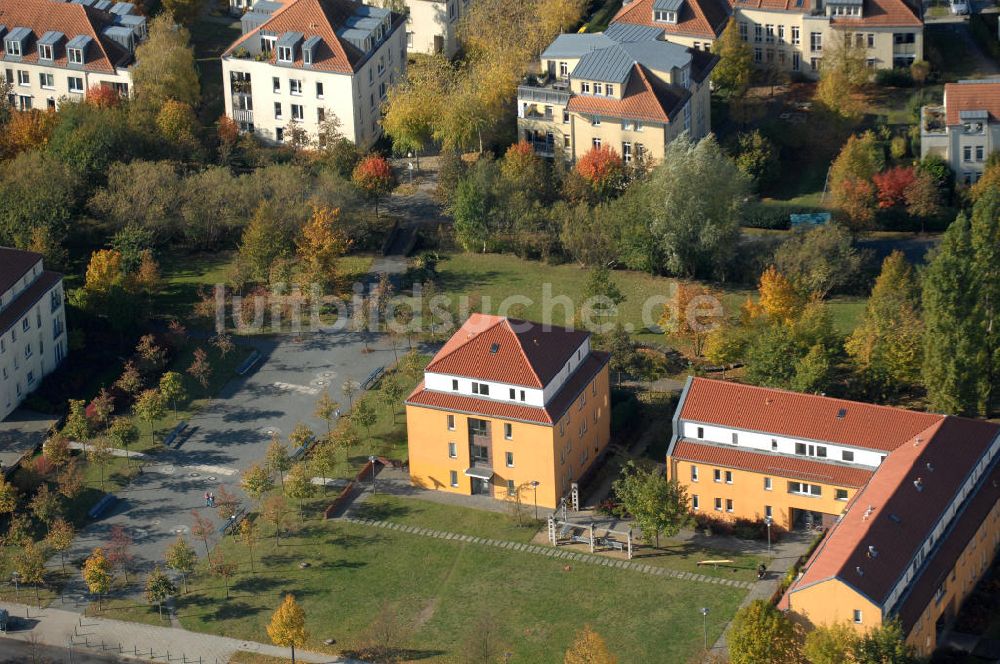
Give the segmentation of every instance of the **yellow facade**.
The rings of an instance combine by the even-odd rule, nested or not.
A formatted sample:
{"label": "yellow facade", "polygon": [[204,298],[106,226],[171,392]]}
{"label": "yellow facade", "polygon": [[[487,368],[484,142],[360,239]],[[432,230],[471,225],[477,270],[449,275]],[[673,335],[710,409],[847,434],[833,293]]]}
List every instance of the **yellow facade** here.
{"label": "yellow facade", "polygon": [[488,495],[498,499],[511,499],[518,493],[522,503],[530,505],[536,499],[530,483],[537,482],[537,505],[556,509],[560,498],[569,491],[571,483],[587,473],[605,450],[610,440],[609,368],[605,364],[554,426],[408,404],[406,408],[411,482],[420,487],[467,495],[474,492],[474,479],[464,474],[472,465],[472,437],[469,420],[475,420],[473,428],[483,430],[481,422],[486,422],[489,433],[485,438],[477,435],[477,442],[489,448],[489,468],[495,473],[486,488]]}
{"label": "yellow facade", "polygon": [[790,607],[796,618],[810,626],[832,625],[837,623],[848,624],[860,633],[881,626],[883,621],[882,609],[838,579],[830,579],[796,591],[790,595]]}
{"label": "yellow facade", "polygon": [[[698,508],[692,512],[727,519],[744,518],[755,520],[764,518],[769,505],[774,523],[780,528],[791,529],[794,519],[794,510],[809,511],[835,516],[841,514],[857,489],[811,481],[804,478],[800,481],[820,487],[821,496],[803,495],[789,492],[789,482],[799,481],[797,479],[669,458],[667,462],[669,476],[685,486],[693,505],[697,495]],[[719,481],[715,479],[719,471]]]}

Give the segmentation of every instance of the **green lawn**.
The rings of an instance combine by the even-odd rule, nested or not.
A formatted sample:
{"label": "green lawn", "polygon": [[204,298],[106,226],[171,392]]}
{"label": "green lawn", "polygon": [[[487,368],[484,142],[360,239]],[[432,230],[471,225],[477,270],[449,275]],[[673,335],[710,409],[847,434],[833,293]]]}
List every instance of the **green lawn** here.
{"label": "green lawn", "polygon": [[415,498],[403,498],[379,494],[369,498],[359,506],[357,517],[382,520],[396,523],[488,538],[528,543],[543,525],[543,521],[534,521],[531,503],[531,494],[528,492],[526,502],[527,514],[523,514],[524,526],[518,526],[514,515],[443,504]]}
{"label": "green lawn", "polygon": [[[531,304],[508,309],[507,313],[531,320],[543,321],[543,293],[550,288],[551,300],[559,296],[566,296],[578,307],[585,299],[584,295],[589,271],[574,264],[554,265],[520,259],[511,255],[456,253],[447,255],[438,265],[440,293],[453,297],[453,304],[457,304],[459,296],[468,295],[473,304],[478,303],[480,310],[496,313],[506,297],[516,294],[530,298]],[[633,335],[640,341],[667,343],[684,349],[685,343],[643,330],[647,324],[656,324],[662,310],[662,305],[656,305],[649,298],[671,296],[674,280],[626,270],[613,272],[613,279],[627,299],[620,307],[619,321],[637,331]],[[864,299],[839,297],[830,299],[831,311],[840,330],[847,331],[853,328],[864,306]],[[722,304],[727,313],[735,313],[746,299],[756,295],[756,290],[715,285],[723,291]],[[551,323],[564,324],[573,314],[557,303],[552,309]],[[644,304],[649,312],[643,321]]]}
{"label": "green lawn", "polygon": [[324,650],[323,639],[337,638],[337,647],[348,651],[362,644],[369,625],[387,602],[406,628],[400,647],[408,650],[408,660],[456,661],[478,618],[488,611],[516,661],[557,662],[579,628],[588,623],[604,636],[621,661],[687,662],[702,649],[702,618],[692,602],[710,609],[709,639],[714,641],[741,601],[744,592],[727,587],[667,579],[629,571],[558,560],[467,543],[451,542],[330,521],[315,521],[276,547],[272,539],[264,540],[257,550],[258,567],[267,573],[248,574],[245,550],[228,538],[220,547],[227,560],[239,562],[243,573],[234,581],[231,599],[225,601],[225,589],[218,578],[196,578],[193,591],[178,601],[178,617],[185,628],[256,640],[263,639],[264,628],[283,593],[292,592],[304,608],[310,633],[308,648]]}

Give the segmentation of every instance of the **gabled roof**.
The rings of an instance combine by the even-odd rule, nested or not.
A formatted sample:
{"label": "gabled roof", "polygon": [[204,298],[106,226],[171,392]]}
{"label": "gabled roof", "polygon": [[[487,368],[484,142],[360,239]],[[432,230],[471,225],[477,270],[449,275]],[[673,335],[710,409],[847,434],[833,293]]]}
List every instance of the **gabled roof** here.
{"label": "gabled roof", "polygon": [[682,419],[752,431],[765,432],[795,438],[855,446],[888,452],[897,448],[932,425],[943,420],[944,416],[821,396],[696,377],[690,382],[680,414]]}
{"label": "gabled roof", "polygon": [[14,285],[43,258],[41,254],[7,247],[0,247],[0,294],[4,293]]}
{"label": "gabled roof", "polygon": [[564,367],[579,347],[590,336],[587,332],[482,314],[474,313],[449,340],[428,364],[425,371],[537,388],[545,387]]}
{"label": "gabled roof", "polygon": [[828,463],[784,455],[753,451],[708,443],[704,441],[689,441],[681,439],[671,451],[671,458],[700,463],[704,463],[765,474],[806,482],[815,482],[853,488],[863,487],[872,476],[873,471],[862,467],[836,463]]}
{"label": "gabled roof", "polygon": [[[301,33],[306,38],[319,37],[323,42],[314,48],[311,69],[341,73],[353,73],[366,57],[365,53],[339,34],[351,30],[352,18],[365,18],[374,9],[348,0],[294,0],[273,13],[270,18],[253,30],[242,36],[227,48],[222,57],[232,56],[236,50],[260,39],[261,33],[275,36],[291,32]],[[399,25],[404,19],[400,15],[391,14],[393,27]],[[301,51],[296,51],[294,66],[303,66]],[[270,61],[275,62],[276,54],[272,53]]]}
{"label": "gabled roof", "polygon": [[[117,68],[131,63],[133,59],[128,50],[101,34],[102,28],[115,25],[117,17],[111,13],[77,3],[64,3],[51,0],[0,0],[0,25],[6,25],[8,29],[25,28],[31,31],[36,39],[50,32],[60,32],[70,40],[82,36],[91,39],[93,43],[86,51],[83,70],[114,73]],[[39,62],[35,40],[29,38],[26,48],[19,61],[27,63]],[[51,65],[63,67],[68,65],[65,49],[59,49]],[[5,46],[0,41],[0,48]]]}
{"label": "gabled roof", "polygon": [[1000,78],[977,80],[967,80],[956,83],[946,83],[944,93],[947,125],[957,125],[963,122],[962,113],[970,111],[985,111],[991,121],[996,122],[1000,121]]}
{"label": "gabled roof", "polygon": [[881,465],[865,488],[857,494],[842,518],[831,530],[813,556],[802,575],[787,593],[794,610],[794,592],[819,582],[835,578],[847,584],[876,604],[884,607],[892,591],[909,567],[918,549],[922,547],[1000,431],[1000,426],[984,421],[948,417],[936,422],[894,450]]}
{"label": "gabled roof", "polygon": [[919,11],[912,6],[905,0],[864,0],[861,18],[835,16],[831,18],[831,24],[835,27],[868,26],[899,27],[923,27]]}
{"label": "gabled roof", "polygon": [[665,124],[672,122],[690,97],[690,92],[679,87],[662,83],[658,78],[648,73],[642,65],[633,64],[621,99],[591,95],[574,95],[566,105],[569,111],[596,116],[629,119]]}
{"label": "gabled roof", "polygon": [[729,8],[726,0],[686,0],[680,8],[676,24],[654,21],[653,14],[655,0],[635,0],[624,5],[612,20],[612,24],[625,23],[649,26],[657,29],[667,36],[676,35],[714,39],[720,35],[728,20]]}

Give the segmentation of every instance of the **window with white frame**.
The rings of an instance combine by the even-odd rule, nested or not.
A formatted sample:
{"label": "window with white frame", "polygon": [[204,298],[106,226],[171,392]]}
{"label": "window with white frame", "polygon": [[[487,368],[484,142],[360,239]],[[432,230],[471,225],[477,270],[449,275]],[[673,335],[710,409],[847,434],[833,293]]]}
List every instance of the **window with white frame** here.
{"label": "window with white frame", "polygon": [[448,454],[449,458],[457,458],[457,444],[454,442],[448,442]]}
{"label": "window with white frame", "polygon": [[21,86],[30,86],[30,72],[23,70],[18,70],[18,84]]}
{"label": "window with white frame", "polygon": [[721,512],[722,510],[722,498],[715,498],[714,501],[714,507],[715,511],[717,511]]}
{"label": "window with white frame", "polygon": [[772,478],[768,477],[764,477],[764,490],[769,491],[771,491],[773,487],[772,486]]}
{"label": "window with white frame", "polygon": [[794,45],[800,45],[800,28],[797,26],[791,26],[791,43]]}
{"label": "window with white frame", "polygon": [[72,64],[83,64],[83,53],[82,49],[74,48],[68,48],[67,51],[67,55],[68,61]]}
{"label": "window with white frame", "polygon": [[285,63],[291,63],[293,60],[293,49],[288,46],[280,46],[280,44],[277,48],[277,61]]}
{"label": "window with white frame", "polygon": [[53,60],[53,47],[49,44],[39,44],[38,47],[38,55],[39,59],[46,60],[50,61]]}
{"label": "window with white frame", "polygon": [[6,42],[6,46],[5,49],[8,55],[15,56],[21,56],[21,41],[11,40]]}
{"label": "window with white frame", "polygon": [[54,89],[54,78],[53,74],[44,72],[39,74],[39,81],[42,88],[47,89]]}
{"label": "window with white frame", "polygon": [[291,116],[293,121],[300,121],[304,120],[304,106],[297,104],[291,104]]}
{"label": "window with white frame", "polygon": [[818,497],[822,495],[822,487],[818,485],[792,481],[788,481],[788,493],[798,495],[811,496]]}
{"label": "window with white frame", "polygon": [[671,23],[677,23],[677,12],[668,10],[654,10],[654,19],[656,22]]}
{"label": "window with white frame", "polygon": [[698,482],[699,475],[698,470],[698,466],[692,464],[690,468],[691,472],[691,482]]}
{"label": "window with white frame", "polygon": [[734,511],[734,504],[732,499],[726,499],[726,512],[731,513]]}
{"label": "window with white frame", "polygon": [[814,52],[818,52],[822,51],[822,34],[818,32],[810,32],[810,49]]}
{"label": "window with white frame", "polygon": [[458,487],[458,475],[457,471],[452,470],[450,473],[450,487]]}
{"label": "window with white frame", "polygon": [[514,467],[514,453],[509,451],[505,453],[505,462],[507,467]]}
{"label": "window with white frame", "polygon": [[302,80],[298,79],[289,79],[289,91],[291,95],[301,96],[302,92]]}
{"label": "window with white frame", "polygon": [[512,439],[512,423],[504,423],[504,438],[508,440]]}
{"label": "window with white frame", "polygon": [[739,35],[742,41],[748,41],[748,24],[745,22],[741,22],[738,24],[739,30]]}
{"label": "window with white frame", "polygon": [[472,390],[473,394],[488,396],[489,394],[489,384],[472,381]]}
{"label": "window with white frame", "polygon": [[68,77],[68,86],[69,92],[74,93],[84,93],[83,79],[80,77]]}
{"label": "window with white frame", "polygon": [[722,473],[721,469],[714,469],[713,472],[713,478],[714,482],[721,483],[722,479]]}
{"label": "window with white frame", "polygon": [[700,500],[698,495],[693,495],[691,496],[692,504],[692,509],[695,510],[699,510],[700,506]]}
{"label": "window with white frame", "polygon": [[456,426],[455,419],[454,415],[449,414],[447,417],[447,430],[455,430]]}
{"label": "window with white frame", "polygon": [[601,139],[600,137],[594,137],[592,140],[592,147],[595,149],[600,149],[602,144]]}
{"label": "window with white frame", "polygon": [[274,102],[274,119],[282,119],[283,115],[283,110],[281,102]]}
{"label": "window with white frame", "polygon": [[725,483],[728,484],[733,484],[733,475],[732,471],[727,470],[726,472],[725,470]]}

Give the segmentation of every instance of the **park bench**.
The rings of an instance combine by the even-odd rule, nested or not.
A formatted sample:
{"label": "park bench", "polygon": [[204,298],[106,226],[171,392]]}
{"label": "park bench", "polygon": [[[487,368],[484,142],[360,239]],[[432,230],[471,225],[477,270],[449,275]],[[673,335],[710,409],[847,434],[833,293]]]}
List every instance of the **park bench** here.
{"label": "park bench", "polygon": [[238,367],[236,371],[238,375],[245,375],[257,363],[261,356],[260,351],[254,349],[245,361]]}
{"label": "park bench", "polygon": [[187,427],[186,421],[181,421],[174,427],[164,440],[164,445],[170,447],[178,447],[182,441],[180,440],[180,436]]}
{"label": "park bench", "polygon": [[293,462],[299,461],[312,447],[316,442],[317,439],[313,436],[309,436],[303,444],[295,449],[290,455],[290,460]]}
{"label": "park bench", "polygon": [[246,506],[240,506],[236,511],[231,518],[227,520],[219,529],[219,533],[223,535],[228,534],[229,530],[235,528],[246,515]]}
{"label": "park bench", "polygon": [[95,505],[91,507],[87,514],[90,519],[97,519],[104,512],[117,502],[117,497],[112,494],[107,494],[99,500]]}
{"label": "park bench", "polygon": [[372,371],[362,383],[360,387],[364,390],[368,390],[374,387],[382,377],[384,374],[384,367],[378,367]]}

